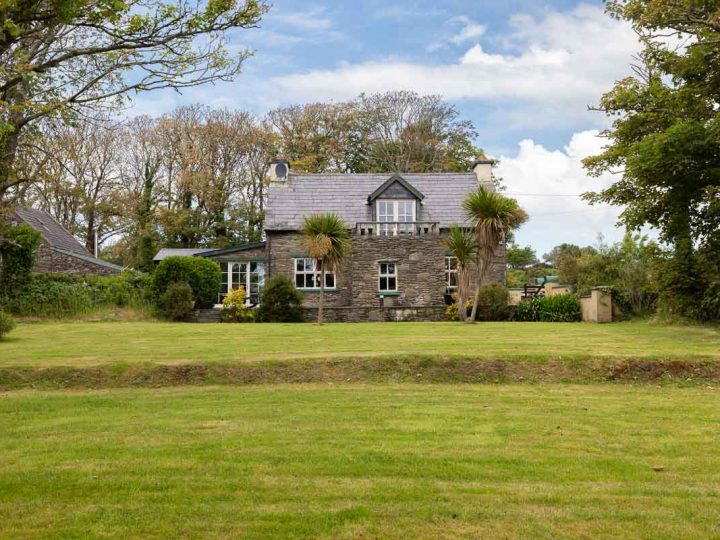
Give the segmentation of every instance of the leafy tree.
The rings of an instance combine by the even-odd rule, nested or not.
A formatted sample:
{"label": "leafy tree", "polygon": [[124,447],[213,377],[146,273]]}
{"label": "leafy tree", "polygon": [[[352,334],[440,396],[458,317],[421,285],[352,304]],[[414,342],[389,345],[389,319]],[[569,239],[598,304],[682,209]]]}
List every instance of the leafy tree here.
{"label": "leafy tree", "polygon": [[514,269],[523,269],[538,263],[537,257],[535,252],[531,246],[520,247],[513,242],[508,245],[506,251],[506,261],[509,268]]}
{"label": "leafy tree", "polygon": [[318,325],[323,324],[324,293],[326,284],[326,272],[328,268],[336,269],[342,265],[349,254],[351,246],[349,229],[340,216],[332,213],[310,215],[305,218],[300,232],[309,256],[316,261],[316,267],[320,269],[320,288],[318,318]]}
{"label": "leafy tree", "polygon": [[480,290],[487,280],[492,269],[498,249],[508,234],[516,229],[528,219],[528,215],[518,204],[516,200],[507,197],[480,184],[476,190],[470,193],[463,202],[463,209],[466,217],[473,225],[478,248],[477,257],[477,280],[470,322],[474,322],[476,317]]}
{"label": "leafy tree", "polygon": [[720,29],[717,3],[691,0],[624,0],[608,2],[607,8],[611,16],[629,21],[641,37],[643,45],[633,76],[619,81],[612,90],[602,97],[599,108],[614,118],[612,128],[605,132],[610,143],[601,154],[586,159],[585,164],[590,172],[598,175],[607,171],[622,173],[622,177],[607,189],[586,196],[591,202],[604,202],[624,206],[621,221],[632,230],[649,224],[659,230],[661,240],[672,246],[673,254],[663,273],[663,288],[680,315],[698,316],[698,303],[708,283],[708,277],[703,275],[702,252],[711,258],[710,265],[718,268],[720,237],[720,117],[717,98],[720,75]]}
{"label": "leafy tree", "polygon": [[450,253],[457,259],[458,298],[459,314],[459,321],[466,322],[467,316],[467,309],[463,309],[467,304],[469,292],[471,276],[471,268],[476,259],[477,251],[477,245],[474,236],[466,230],[459,227],[452,227],[449,232],[447,243],[447,247]]}
{"label": "leafy tree", "polygon": [[40,233],[25,223],[12,227],[5,227],[0,233],[0,260],[2,265],[0,269],[0,294],[11,297],[21,293],[22,289],[30,282],[32,270],[37,256],[37,250],[41,243],[42,237]]}
{"label": "leafy tree", "polygon": [[0,6],[0,151],[0,199],[10,188],[32,180],[17,175],[14,167],[17,156],[32,128],[42,120],[78,117],[101,108],[122,105],[130,94],[164,88],[178,89],[219,80],[232,80],[250,53],[242,50],[234,59],[228,53],[224,43],[224,31],[236,28],[248,28],[256,25],[268,7],[259,0],[179,0],[172,2],[157,0],[55,0],[44,2],[9,0]]}

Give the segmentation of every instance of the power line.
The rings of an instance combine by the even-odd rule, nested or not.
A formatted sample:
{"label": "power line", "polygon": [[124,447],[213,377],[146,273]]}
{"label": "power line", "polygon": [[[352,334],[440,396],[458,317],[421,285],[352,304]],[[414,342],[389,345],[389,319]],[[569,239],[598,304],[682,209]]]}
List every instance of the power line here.
{"label": "power line", "polygon": [[519,196],[523,196],[546,197],[580,197],[584,194],[553,194],[531,193],[522,193],[506,192],[502,192],[505,194]]}

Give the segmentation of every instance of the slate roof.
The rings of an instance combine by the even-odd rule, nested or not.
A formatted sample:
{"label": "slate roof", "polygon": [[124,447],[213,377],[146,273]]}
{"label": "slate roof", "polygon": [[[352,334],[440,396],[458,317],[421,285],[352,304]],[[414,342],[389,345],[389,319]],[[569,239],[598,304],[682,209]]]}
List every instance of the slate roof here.
{"label": "slate roof", "polygon": [[[368,197],[392,177],[394,173],[374,174],[298,174],[290,173],[286,182],[275,182],[270,185],[266,207],[265,230],[299,230],[305,216],[313,213],[336,212],[353,228],[357,222],[372,221],[372,208],[368,203]],[[447,228],[454,224],[464,224],[461,205],[466,194],[477,187],[477,175],[473,172],[463,173],[402,173],[401,177],[424,195],[417,217],[418,221],[438,222],[441,228]],[[492,183],[487,186],[494,190]]]}
{"label": "slate roof", "polygon": [[18,220],[26,223],[34,229],[41,233],[48,247],[57,252],[82,260],[86,262],[118,271],[123,271],[122,267],[94,257],[76,238],[47,212],[38,209],[18,207],[15,210],[15,215]]}
{"label": "slate roof", "polygon": [[91,253],[66,229],[48,213],[44,211],[35,209],[19,207],[15,209],[15,213],[19,220],[23,221],[42,234],[45,240],[50,247],[59,249],[71,253],[92,257]]}

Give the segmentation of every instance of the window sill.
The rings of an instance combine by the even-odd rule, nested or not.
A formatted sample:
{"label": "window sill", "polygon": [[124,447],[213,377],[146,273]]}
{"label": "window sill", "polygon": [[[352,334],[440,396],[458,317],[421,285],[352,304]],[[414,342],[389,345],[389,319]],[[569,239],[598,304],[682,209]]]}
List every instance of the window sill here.
{"label": "window sill", "polygon": [[[297,288],[298,291],[305,293],[318,293],[322,290],[319,288]],[[340,290],[337,288],[325,288],[324,291],[327,292],[337,292]]]}
{"label": "window sill", "polygon": [[382,296],[387,297],[396,297],[401,295],[400,291],[378,291],[377,294],[378,297]]}

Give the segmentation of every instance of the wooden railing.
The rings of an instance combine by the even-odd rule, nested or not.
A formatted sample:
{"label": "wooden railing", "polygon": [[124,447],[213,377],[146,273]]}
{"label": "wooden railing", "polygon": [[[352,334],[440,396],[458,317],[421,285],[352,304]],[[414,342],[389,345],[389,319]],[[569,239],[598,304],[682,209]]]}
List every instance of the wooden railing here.
{"label": "wooden railing", "polygon": [[356,234],[363,236],[411,236],[432,235],[439,234],[439,224],[436,222],[360,222],[356,224]]}
{"label": "wooden railing", "polygon": [[538,285],[531,285],[525,284],[523,290],[522,299],[528,299],[533,298],[537,296],[544,296],[544,284]]}

